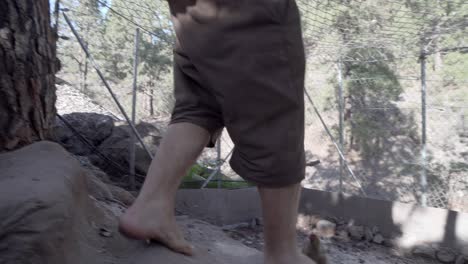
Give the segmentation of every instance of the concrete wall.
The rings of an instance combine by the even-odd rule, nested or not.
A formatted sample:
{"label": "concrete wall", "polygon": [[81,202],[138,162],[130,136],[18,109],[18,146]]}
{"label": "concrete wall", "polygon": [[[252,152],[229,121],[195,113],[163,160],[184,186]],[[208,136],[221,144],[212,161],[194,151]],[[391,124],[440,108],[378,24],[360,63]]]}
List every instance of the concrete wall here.
{"label": "concrete wall", "polygon": [[420,206],[413,204],[407,204],[359,197],[338,195],[340,194],[307,189],[304,190],[301,200],[300,213],[304,215],[310,215],[333,216],[345,219],[354,220],[357,224],[371,227],[376,225],[386,237],[393,238],[397,246],[409,249],[422,244],[434,244],[459,250],[464,254],[468,254],[468,214],[447,210]]}
{"label": "concrete wall", "polygon": [[207,189],[199,190],[183,189],[178,191],[176,203],[177,210],[218,225],[227,225],[236,224],[249,221],[257,217],[261,217],[261,209],[258,194],[256,188],[248,188],[244,189],[232,190],[219,189]]}
{"label": "concrete wall", "polygon": [[[303,189],[299,212],[303,216],[310,216],[314,215],[338,217],[347,220],[354,220],[356,224],[372,227],[377,225],[385,237],[393,238],[398,246],[409,249],[417,245],[430,243],[459,250],[464,254],[468,254],[468,214],[441,209],[424,207],[412,204],[406,204],[352,196],[344,196],[334,193],[308,189]],[[179,190],[177,198],[177,206],[178,210],[219,225],[227,225],[250,221],[256,217],[261,217],[261,211],[259,197],[255,188],[235,190],[218,190],[214,189],[194,190]]]}

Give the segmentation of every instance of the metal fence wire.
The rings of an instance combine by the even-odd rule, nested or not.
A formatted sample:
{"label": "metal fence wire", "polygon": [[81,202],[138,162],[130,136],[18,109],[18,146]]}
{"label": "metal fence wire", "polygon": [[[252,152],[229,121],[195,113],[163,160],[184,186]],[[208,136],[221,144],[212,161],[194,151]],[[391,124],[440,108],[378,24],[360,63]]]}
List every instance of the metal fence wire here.
{"label": "metal fence wire", "polygon": [[[305,144],[308,160],[321,160],[319,165],[307,168],[307,176],[304,186],[321,190],[431,206],[468,212],[468,94],[468,48],[463,37],[468,33],[466,19],[457,15],[468,9],[468,5],[460,0],[438,1],[387,1],[340,1],[296,0],[301,14],[307,65],[305,95],[306,113]],[[124,111],[130,112],[132,105],[132,82],[138,77],[135,87],[138,100],[135,109],[137,120],[167,120],[173,107],[171,66],[174,35],[165,1],[84,1],[62,0],[62,10],[70,18],[70,23],[60,22],[59,56],[64,63],[59,77],[69,82],[94,102],[118,116],[125,116],[112,99],[90,63],[93,57],[98,68],[102,69],[101,77],[111,86]],[[198,162],[214,172],[208,178],[219,183],[242,180],[229,166],[227,160],[234,146],[227,133],[223,133],[217,148],[204,151]],[[135,61],[133,43],[135,28],[140,30],[139,65],[134,73],[132,65]],[[72,26],[83,40],[81,50],[72,32]],[[83,2],[95,3],[94,7]]]}

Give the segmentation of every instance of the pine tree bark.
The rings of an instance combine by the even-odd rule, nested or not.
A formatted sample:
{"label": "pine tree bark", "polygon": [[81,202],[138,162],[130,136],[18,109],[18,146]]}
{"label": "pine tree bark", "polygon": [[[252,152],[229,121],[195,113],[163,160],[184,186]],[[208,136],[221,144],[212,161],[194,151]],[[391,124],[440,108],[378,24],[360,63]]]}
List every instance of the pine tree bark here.
{"label": "pine tree bark", "polygon": [[35,141],[46,139],[51,136],[51,130],[55,117],[56,110],[55,105],[56,98],[55,89],[55,74],[59,67],[56,57],[56,48],[57,34],[50,24],[49,0],[0,0],[0,152],[11,150],[27,145]]}

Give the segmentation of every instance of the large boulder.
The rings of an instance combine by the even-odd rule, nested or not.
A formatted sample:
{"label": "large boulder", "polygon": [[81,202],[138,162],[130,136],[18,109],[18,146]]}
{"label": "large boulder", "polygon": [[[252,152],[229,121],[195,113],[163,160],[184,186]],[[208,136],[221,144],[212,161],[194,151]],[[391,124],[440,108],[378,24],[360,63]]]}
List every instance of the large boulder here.
{"label": "large boulder", "polygon": [[87,157],[81,156],[75,156],[75,157],[86,172],[88,186],[88,190],[93,197],[98,200],[113,200],[118,202],[123,205],[128,206],[134,202],[135,198],[131,193],[124,189],[120,187],[113,184],[110,180],[107,174],[97,167],[92,164]]}
{"label": "large boulder", "polygon": [[87,184],[85,171],[81,169],[78,162],[57,144],[46,142],[40,142],[10,153],[0,155],[0,263],[23,264],[42,263],[46,264],[82,263],[79,258],[83,249],[78,240],[81,235],[86,237],[86,233],[89,211]]}
{"label": "large boulder", "polygon": [[87,170],[89,174],[91,174],[95,176],[105,183],[110,184],[112,183],[109,176],[99,168],[92,163],[87,156],[75,156],[75,157],[83,168]]}
{"label": "large boulder", "polygon": [[121,196],[121,189],[111,189],[110,195],[97,177],[89,177],[89,172],[82,168],[77,160],[56,143],[40,142],[16,151],[0,155],[0,264],[93,264],[112,263],[121,264],[144,263],[198,264],[211,263],[227,264],[240,263],[261,263],[261,255],[257,250],[249,248],[230,238],[219,228],[204,222],[186,217],[178,218],[178,222],[183,227],[185,237],[195,245],[196,256],[190,258],[173,252],[157,244],[150,247],[141,242],[124,238],[117,230],[117,218],[125,208],[118,203],[106,202],[98,199],[109,199],[109,195]]}
{"label": "large boulder", "polygon": [[[93,113],[70,113],[62,116],[63,119],[57,118],[56,123],[54,128],[56,140],[70,152],[76,155],[88,155],[93,153],[93,146],[98,146],[107,138],[111,135],[114,127],[114,121],[112,117],[105,115]],[[89,145],[84,142],[84,141],[88,141]],[[82,137],[77,135],[79,133]]]}
{"label": "large boulder", "polygon": [[60,145],[49,142],[39,142],[19,150],[0,155],[0,263],[5,264],[79,264],[84,263],[91,264],[106,263],[110,257],[109,253],[103,254],[102,248],[108,247],[107,243],[125,243],[126,239],[118,235],[113,242],[100,239],[102,230],[109,229],[111,234],[115,234],[117,220],[115,212],[124,209],[120,206],[132,204],[134,198],[130,193],[118,187],[104,183],[94,174],[98,170],[81,167],[79,161],[63,149]]}
{"label": "large boulder", "polygon": [[[63,115],[62,118],[57,118],[55,129],[56,141],[72,153],[79,156],[84,156],[88,157],[92,164],[98,167],[109,175],[113,180],[120,180],[129,172],[129,149],[131,140],[131,136],[133,132],[130,126],[124,122],[117,122],[111,117],[106,115],[91,113],[74,113]],[[136,125],[137,130],[148,148],[154,154],[161,139],[161,130],[149,123],[141,122]],[[139,142],[135,138],[136,144],[136,161],[135,166],[137,174],[145,175],[152,160]]]}
{"label": "large boulder", "polygon": [[[129,148],[131,140],[131,133],[133,133],[130,127],[124,123],[121,123],[113,129],[113,133],[100,144],[98,148],[99,153],[90,154],[90,161],[104,171],[112,178],[120,178],[123,174],[127,174],[129,169]],[[154,155],[162,137],[159,129],[148,123],[142,123],[137,123],[136,128],[149,150]],[[148,154],[138,141],[135,139],[136,144],[135,159],[135,170],[137,174],[145,175],[151,162],[151,159]],[[101,156],[104,156],[108,159],[105,159]]]}

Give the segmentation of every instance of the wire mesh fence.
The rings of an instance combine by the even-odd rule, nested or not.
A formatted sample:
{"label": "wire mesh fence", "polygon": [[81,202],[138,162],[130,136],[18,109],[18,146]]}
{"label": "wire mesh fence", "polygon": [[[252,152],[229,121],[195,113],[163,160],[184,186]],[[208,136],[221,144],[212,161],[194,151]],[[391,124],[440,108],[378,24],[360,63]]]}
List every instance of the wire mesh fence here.
{"label": "wire mesh fence", "polygon": [[[316,100],[329,125],[335,129],[335,141],[339,141],[340,134],[344,135],[343,150],[350,165],[369,196],[376,198],[397,201],[426,203],[430,206],[466,210],[460,202],[466,195],[466,170],[459,168],[467,161],[463,149],[468,146],[460,141],[463,136],[463,116],[462,112],[452,107],[456,101],[466,104],[467,98],[462,91],[466,89],[466,68],[459,64],[441,66],[442,61],[449,62],[451,56],[461,56],[456,48],[445,48],[457,32],[466,32],[466,22],[460,21],[452,24],[439,22],[451,14],[434,15],[441,3],[437,1],[430,1],[416,8],[410,2],[396,1],[359,1],[344,3],[340,1],[314,1],[298,0],[304,21],[304,34],[308,57],[307,88]],[[339,161],[330,141],[322,135],[309,146],[314,154],[320,155],[322,166],[311,171],[310,185],[315,188],[337,191],[337,180]],[[351,194],[360,194],[355,187],[346,188],[357,181],[347,175],[342,191]],[[319,133],[309,126],[305,135],[316,138]],[[453,1],[447,4],[457,6],[459,12],[467,6]],[[317,125],[317,121],[311,119],[311,124]],[[357,28],[355,22],[365,26]],[[344,96],[339,98],[340,89]],[[427,190],[422,186],[427,182]]]}
{"label": "wire mesh fence", "polygon": [[[306,102],[305,148],[309,159],[320,159],[320,165],[307,168],[306,187],[355,195],[364,195],[378,199],[425,204],[436,207],[468,211],[468,116],[468,74],[466,36],[468,24],[462,14],[467,11],[468,7],[464,1],[399,1],[337,1],[296,0],[302,15],[303,33],[307,59],[306,90],[310,97]],[[135,28],[141,29],[140,59],[136,113],[139,120],[157,123],[162,126],[167,123],[174,103],[172,92],[171,53],[174,40],[170,16],[165,1],[69,1],[62,2],[65,12],[70,16],[118,97],[127,111],[131,109],[133,42]],[[63,37],[59,44],[59,54],[64,66],[59,76],[87,96],[95,103],[120,117],[121,115],[89,64],[89,58],[81,51],[66,25],[62,24],[60,33]],[[212,179],[226,182],[242,180],[231,168],[226,160],[234,145],[225,131],[219,141],[220,149],[207,149],[197,162],[212,171],[220,167],[222,172]]]}

